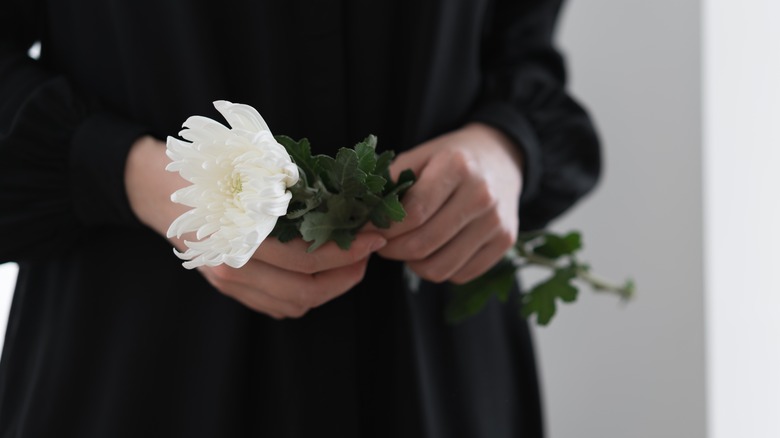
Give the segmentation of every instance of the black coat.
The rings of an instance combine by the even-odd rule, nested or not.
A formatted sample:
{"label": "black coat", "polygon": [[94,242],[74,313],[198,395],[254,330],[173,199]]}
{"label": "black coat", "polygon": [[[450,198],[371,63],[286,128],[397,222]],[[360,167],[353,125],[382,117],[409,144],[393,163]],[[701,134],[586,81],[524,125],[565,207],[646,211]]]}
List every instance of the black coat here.
{"label": "black coat", "polygon": [[[523,229],[540,228],[571,205],[594,185],[599,169],[598,143],[587,115],[566,93],[563,64],[551,41],[560,0],[437,0],[425,1],[299,0],[196,2],[177,0],[97,0],[65,1],[1,0],[0,5],[0,261],[18,261],[20,268],[0,369],[0,437],[81,436],[458,437],[541,437],[542,419],[530,335],[515,306],[492,305],[479,316],[453,328],[441,319],[448,286],[427,284],[415,295],[404,289],[401,264],[373,258],[365,280],[352,291],[296,320],[276,321],[253,312],[213,290],[198,272],[184,270],[166,240],[140,225],[129,208],[123,183],[124,160],[131,143],[143,134],[174,135],[188,115],[200,114],[219,119],[210,102],[224,99],[256,106],[275,133],[310,138],[315,148],[330,153],[371,133],[379,135],[380,147],[402,150],[471,121],[487,122],[508,134],[525,155],[524,188],[519,215]],[[40,61],[29,60],[26,49],[37,39],[42,46]]]}

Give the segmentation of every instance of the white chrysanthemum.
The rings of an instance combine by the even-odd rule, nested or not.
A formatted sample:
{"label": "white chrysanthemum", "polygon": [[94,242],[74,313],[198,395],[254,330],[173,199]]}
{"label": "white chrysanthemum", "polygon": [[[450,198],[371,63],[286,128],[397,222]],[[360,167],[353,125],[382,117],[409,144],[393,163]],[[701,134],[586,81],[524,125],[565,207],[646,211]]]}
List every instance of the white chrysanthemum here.
{"label": "white chrysanthemum", "polygon": [[206,117],[194,116],[186,120],[179,135],[189,142],[167,137],[167,154],[173,161],[165,169],[179,174],[193,184],[175,192],[171,197],[172,201],[194,208],[174,220],[166,234],[179,237],[188,232],[196,232],[197,241],[184,241],[188,248],[185,253],[175,252],[184,261],[183,266],[189,269],[204,265],[215,266],[224,263],[235,268],[243,266],[273,229],[278,217],[285,215],[291,198],[288,188],[296,183],[299,177],[297,165],[293,163],[285,148],[277,142],[260,114],[251,106],[218,101],[213,104],[230,124],[230,128]]}

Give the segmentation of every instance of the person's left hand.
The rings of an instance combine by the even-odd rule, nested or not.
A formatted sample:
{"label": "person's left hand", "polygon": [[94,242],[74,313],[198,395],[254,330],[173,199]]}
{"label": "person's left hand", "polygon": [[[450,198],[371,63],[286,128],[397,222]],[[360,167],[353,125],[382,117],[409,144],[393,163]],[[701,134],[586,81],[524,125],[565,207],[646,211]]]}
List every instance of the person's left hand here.
{"label": "person's left hand", "polygon": [[472,123],[460,129],[433,139],[399,155],[391,167],[394,178],[403,169],[412,168],[418,180],[404,196],[403,203],[408,217],[386,230],[379,230],[389,241],[379,253],[383,257],[407,262],[411,270],[424,279],[436,282],[450,281],[460,284],[474,279],[492,267],[516,241],[518,225],[518,206],[522,184],[522,159],[516,147],[503,133],[485,124]]}

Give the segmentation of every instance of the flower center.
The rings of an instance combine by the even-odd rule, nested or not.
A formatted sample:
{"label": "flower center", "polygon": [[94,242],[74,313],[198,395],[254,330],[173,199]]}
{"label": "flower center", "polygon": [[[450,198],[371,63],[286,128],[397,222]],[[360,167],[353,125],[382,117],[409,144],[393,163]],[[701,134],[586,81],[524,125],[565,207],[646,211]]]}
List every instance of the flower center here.
{"label": "flower center", "polygon": [[240,173],[234,172],[229,176],[228,181],[228,189],[231,195],[235,195],[241,193],[243,189],[243,185]]}
{"label": "flower center", "polygon": [[242,176],[241,172],[237,171],[236,169],[232,169],[229,173],[224,174],[223,179],[217,183],[220,190],[224,195],[233,198],[239,194],[243,191],[243,185]]}

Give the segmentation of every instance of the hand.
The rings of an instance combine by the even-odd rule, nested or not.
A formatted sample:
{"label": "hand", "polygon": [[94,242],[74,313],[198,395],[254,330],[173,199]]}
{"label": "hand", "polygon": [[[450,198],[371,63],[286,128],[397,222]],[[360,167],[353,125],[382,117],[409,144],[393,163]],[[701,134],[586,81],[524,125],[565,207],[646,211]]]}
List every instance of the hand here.
{"label": "hand", "polygon": [[306,253],[309,244],[300,239],[283,243],[272,237],[263,242],[251,260],[241,268],[235,269],[225,265],[197,268],[215,288],[250,308],[278,319],[288,317],[299,318],[311,309],[319,306],[345,293],[362,280],[369,257],[374,251],[384,246],[386,240],[376,233],[366,232],[359,235],[347,252],[331,241],[311,253]]}
{"label": "hand", "polygon": [[396,176],[402,169],[411,168],[418,177],[417,182],[404,196],[403,203],[408,215],[401,223],[381,232],[388,240],[387,246],[379,252],[384,258],[406,261],[411,270],[424,279],[436,282],[451,281],[455,283],[465,283],[484,273],[500,259],[516,240],[518,224],[517,212],[521,189],[522,160],[517,149],[503,133],[484,124],[472,123],[459,130],[440,136],[398,156],[391,169]]}
{"label": "hand", "polygon": [[[263,242],[250,261],[239,270],[224,265],[215,267],[199,267],[199,271],[216,289],[254,310],[278,319],[288,317],[299,318],[309,310],[337,297],[349,290],[363,278],[370,253],[384,246],[386,241],[379,233],[364,232],[354,241],[349,251],[342,250],[331,242],[310,253],[305,252],[308,244],[299,239],[291,242],[282,243],[272,237]],[[143,137],[135,143],[129,152],[125,174],[126,188],[131,207],[142,222],[163,236],[174,219],[186,211],[188,207],[170,202],[170,194],[188,183],[177,174],[165,171],[165,167],[170,161],[165,154],[165,143],[149,137]],[[189,237],[185,236],[181,239],[168,239],[180,250],[184,249],[183,241]]]}

